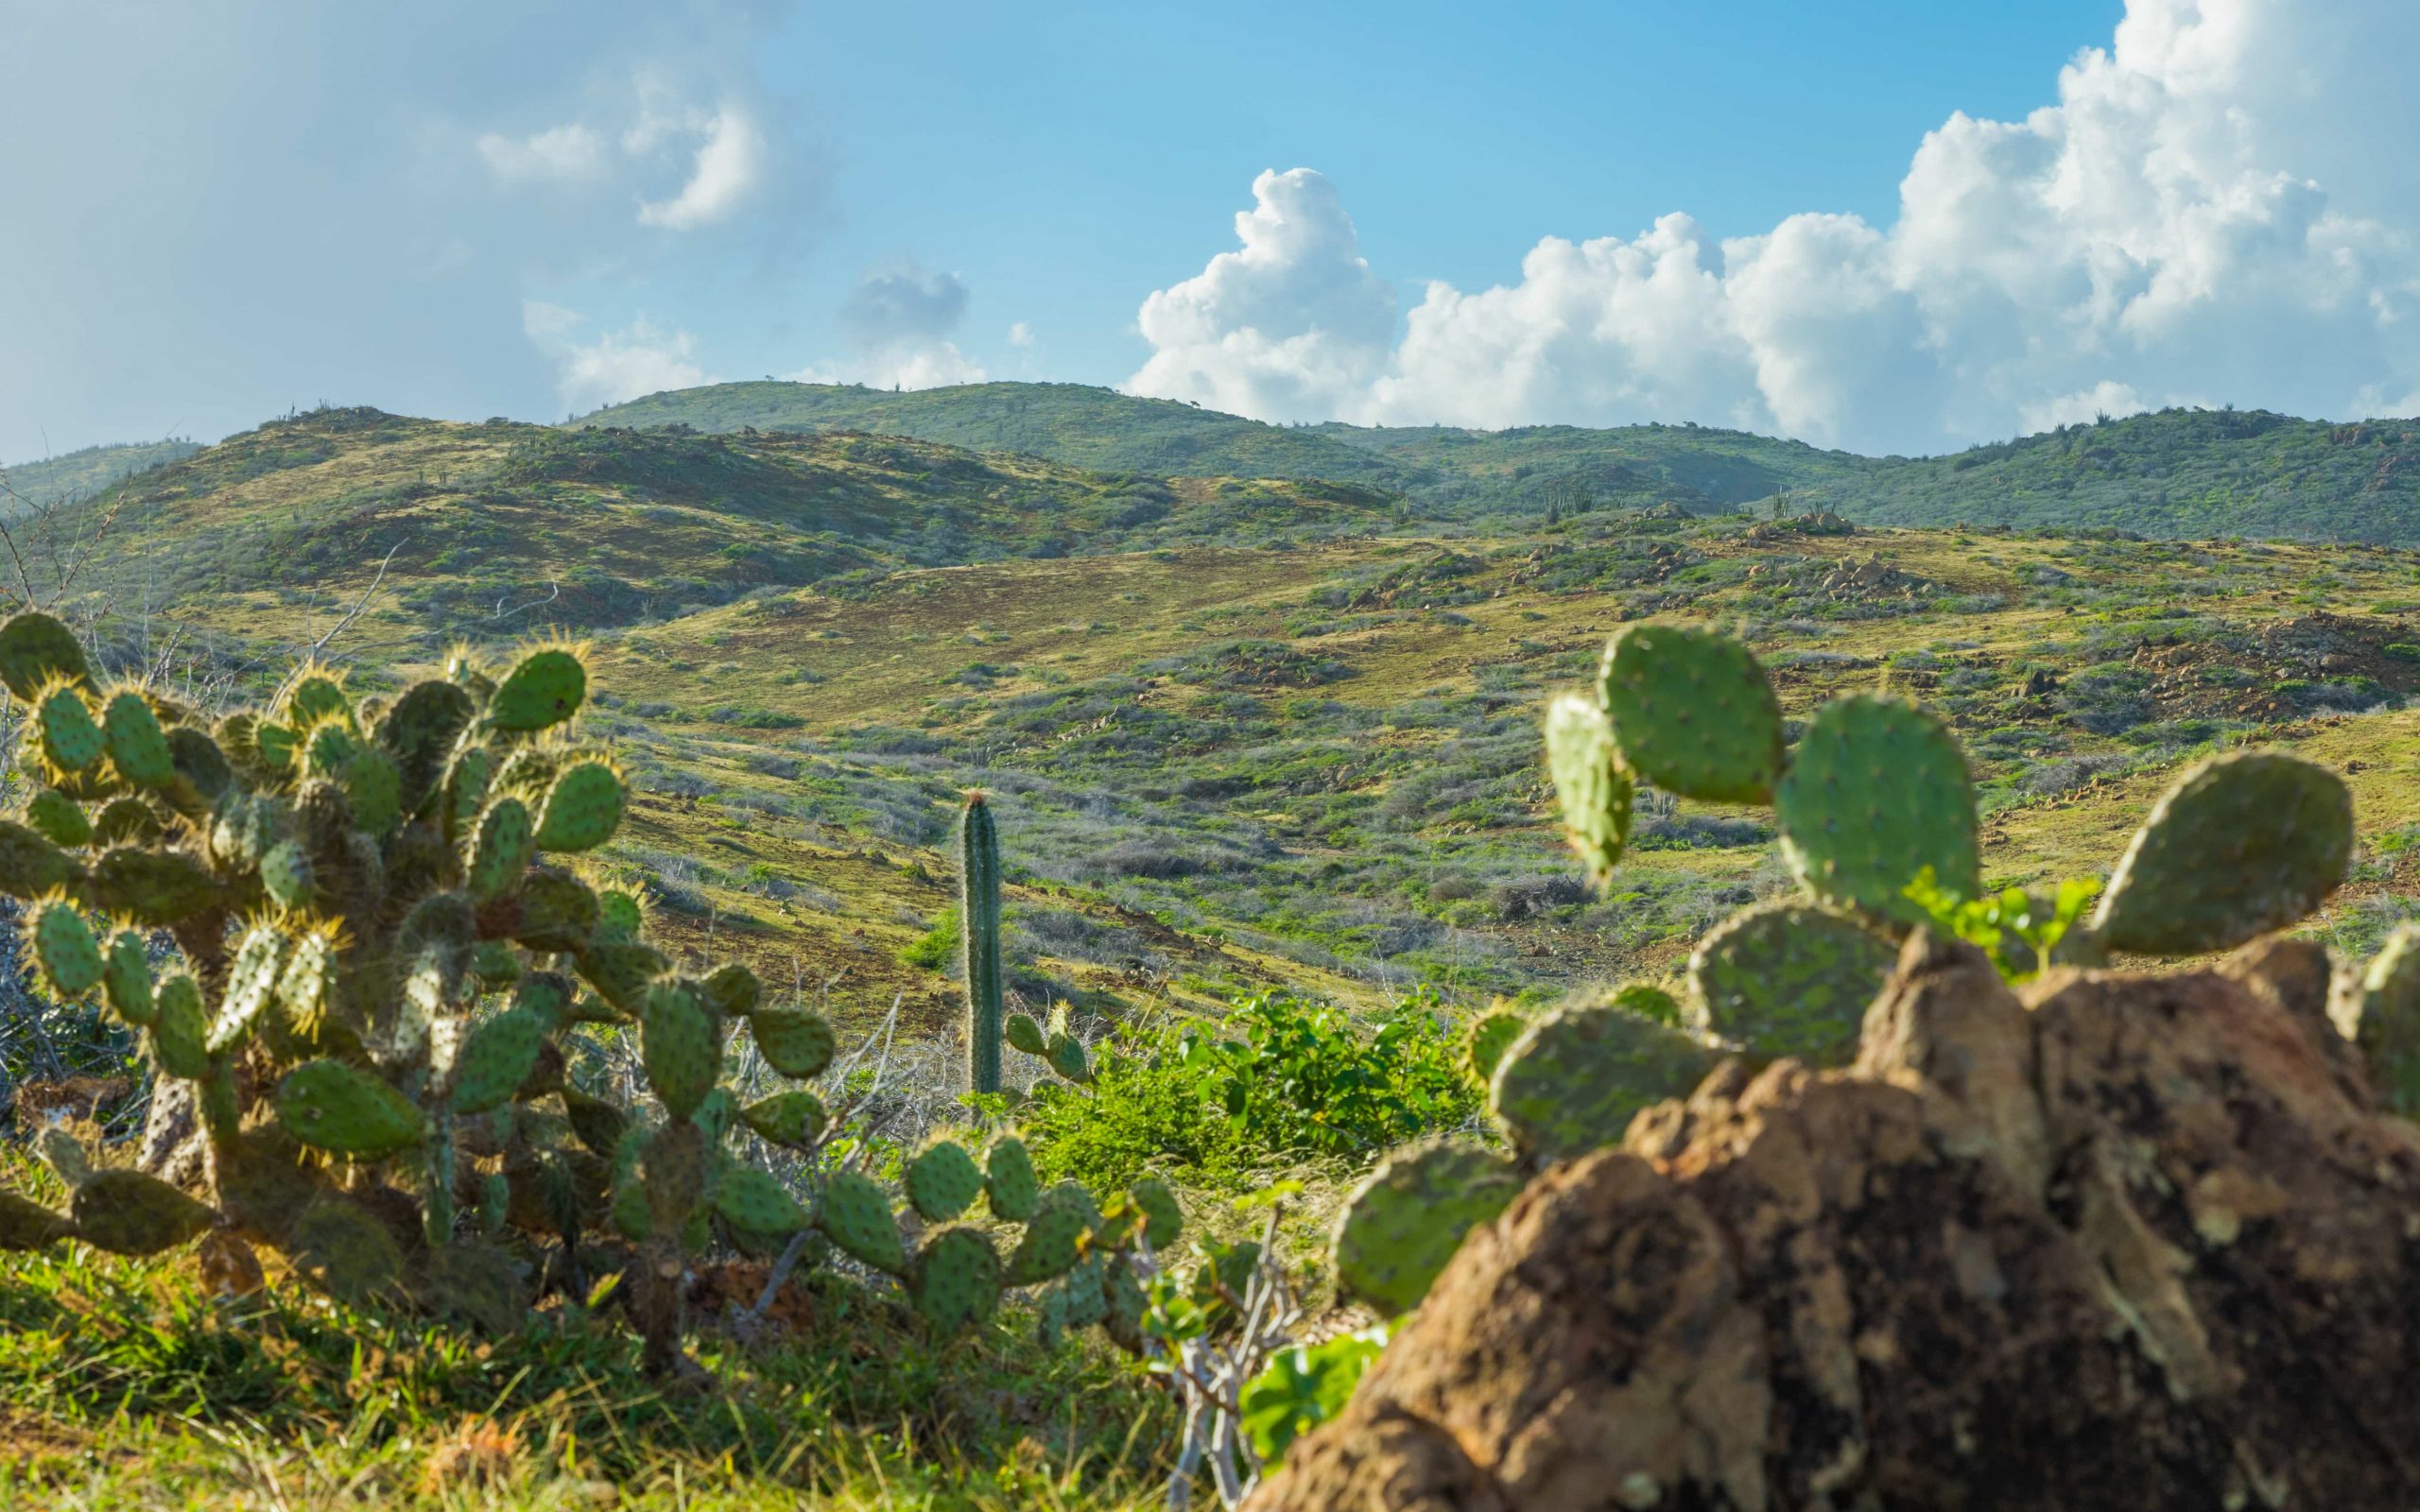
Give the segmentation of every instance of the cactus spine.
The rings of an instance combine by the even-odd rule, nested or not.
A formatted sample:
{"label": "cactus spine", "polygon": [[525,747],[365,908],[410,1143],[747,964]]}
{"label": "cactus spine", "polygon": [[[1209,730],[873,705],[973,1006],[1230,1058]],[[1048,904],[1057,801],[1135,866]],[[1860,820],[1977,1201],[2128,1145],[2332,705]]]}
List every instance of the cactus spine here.
{"label": "cactus spine", "polygon": [[996,828],[982,793],[969,793],[959,828],[961,950],[966,1006],[967,1079],[970,1091],[994,1093],[1000,1090],[1004,988],[1001,951],[1000,867]]}

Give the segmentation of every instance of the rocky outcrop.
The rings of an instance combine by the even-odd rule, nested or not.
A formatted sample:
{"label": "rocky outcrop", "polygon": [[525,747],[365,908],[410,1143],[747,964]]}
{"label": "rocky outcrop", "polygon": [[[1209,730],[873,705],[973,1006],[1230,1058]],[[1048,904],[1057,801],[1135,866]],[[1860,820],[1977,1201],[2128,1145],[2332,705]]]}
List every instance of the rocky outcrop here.
{"label": "rocky outcrop", "polygon": [[1689,1099],[1640,1114],[1624,1144],[1547,1171],[1497,1222],[1476,1230],[1339,1420],[1300,1444],[1250,1504],[1258,1512],[1824,1508],[1953,1512],[1957,1509],[2406,1508],[2420,1505],[2420,1394],[2408,1384],[2420,1351],[2420,1130],[2379,1110],[2326,1014],[2329,963],[2316,945],[2266,940],[2214,970],[2161,976],[2065,972],[2013,995],[1976,953],[1917,936],[1868,1017],[1853,1071],[1720,1067]]}

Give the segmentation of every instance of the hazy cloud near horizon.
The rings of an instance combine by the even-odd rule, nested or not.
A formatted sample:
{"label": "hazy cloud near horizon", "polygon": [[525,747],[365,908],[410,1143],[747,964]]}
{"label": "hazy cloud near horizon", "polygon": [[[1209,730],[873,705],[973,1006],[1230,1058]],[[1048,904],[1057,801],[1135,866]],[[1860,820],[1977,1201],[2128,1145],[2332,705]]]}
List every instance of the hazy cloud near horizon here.
{"label": "hazy cloud near horizon", "polygon": [[1340,188],[1310,168],[1263,172],[1236,225],[1239,246],[1142,302],[1138,329],[1155,349],[1129,387],[1265,419],[1482,426],[1697,420],[1868,451],[1932,452],[2080,419],[2176,404],[2231,402],[2338,418],[2420,410],[2420,159],[2411,151],[2420,107],[2404,76],[2420,50],[2420,7],[2410,0],[2132,0],[2110,46],[2084,50],[2045,88],[2049,102],[2016,123],[1953,116],[1916,146],[1892,226],[1810,210],[1761,234],[1717,241],[1680,208],[1631,237],[1538,240],[1511,282],[1473,293],[1435,281],[1401,318],[1391,284],[1363,256]]}
{"label": "hazy cloud near horizon", "polygon": [[753,50],[787,9],[770,0],[694,0],[678,8],[629,0],[420,0],[410,7],[325,6],[296,0],[233,0],[206,5],[12,6],[0,59],[0,201],[13,215],[0,262],[0,460],[177,431],[211,438],[320,399],[436,415],[545,417],[640,382],[692,381],[711,366],[676,321],[643,318],[666,273],[735,286],[778,279],[822,191],[822,168],[786,103],[759,75]]}

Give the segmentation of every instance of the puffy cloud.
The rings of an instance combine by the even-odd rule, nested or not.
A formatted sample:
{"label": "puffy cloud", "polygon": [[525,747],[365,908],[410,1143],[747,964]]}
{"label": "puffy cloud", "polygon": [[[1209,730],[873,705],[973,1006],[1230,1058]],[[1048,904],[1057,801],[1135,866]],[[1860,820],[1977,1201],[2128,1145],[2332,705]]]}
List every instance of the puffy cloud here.
{"label": "puffy cloud", "polygon": [[641,223],[676,231],[687,231],[724,220],[745,202],[764,174],[768,150],[764,136],[748,114],[735,105],[725,104],[692,129],[702,136],[695,149],[689,176],[676,196],[663,201],[642,201],[638,212]]}
{"label": "puffy cloud", "polygon": [[616,134],[584,121],[574,121],[522,137],[493,131],[478,135],[471,145],[496,180],[510,186],[533,182],[591,183],[611,179],[677,173],[676,187],[660,198],[637,197],[636,223],[669,231],[689,231],[729,219],[755,192],[769,172],[770,148],[766,135],[746,109],[728,101],[710,111],[687,102],[666,81],[643,76],[634,83],[635,112]]}
{"label": "puffy cloud", "polygon": [[1474,293],[1432,283],[1397,331],[1385,285],[1368,269],[1335,188],[1309,169],[1260,176],[1235,250],[1143,302],[1139,328],[1155,350],[1131,387],[1270,418],[1480,424],[1717,421],[1867,450],[1932,451],[2076,418],[2219,398],[2325,416],[2410,407],[2420,382],[2420,156],[2406,151],[2420,108],[2395,74],[2420,47],[2420,9],[2404,0],[2132,0],[2109,47],[2084,50],[2058,75],[2055,101],[2013,123],[1954,115],[1919,144],[1901,184],[1898,217],[1885,228],[1848,215],[1796,214],[1765,233],[1716,242],[1685,215],[1669,215],[1631,239],[1540,240],[1512,283]]}
{"label": "puffy cloud", "polygon": [[1350,406],[1381,370],[1396,319],[1393,294],[1359,253],[1356,230],[1333,183],[1310,169],[1262,172],[1253,183],[1254,208],[1235,216],[1240,250],[1215,255],[1200,275],[1150,295],[1142,305],[1138,328],[1156,352],[1128,386],[1139,392],[1191,398],[1221,409],[1271,419],[1326,419]]}
{"label": "puffy cloud", "polygon": [[833,367],[811,367],[792,375],[798,381],[825,383],[856,382],[878,387],[920,388],[984,381],[987,373],[950,339],[964,320],[972,294],[957,274],[926,269],[912,260],[904,259],[864,274],[841,305],[838,323],[856,351],[854,362]]}
{"label": "puffy cloud", "polygon": [[1011,323],[1006,334],[1006,338],[1011,346],[1019,348],[1032,348],[1036,343],[1036,337],[1028,322],[1020,320]]}
{"label": "puffy cloud", "polygon": [[559,391],[564,404],[576,413],[660,391],[691,387],[713,381],[694,360],[695,343],[687,332],[661,330],[642,317],[621,332],[600,332],[589,337],[585,317],[562,307],[535,301],[524,304],[523,331],[557,366]]}

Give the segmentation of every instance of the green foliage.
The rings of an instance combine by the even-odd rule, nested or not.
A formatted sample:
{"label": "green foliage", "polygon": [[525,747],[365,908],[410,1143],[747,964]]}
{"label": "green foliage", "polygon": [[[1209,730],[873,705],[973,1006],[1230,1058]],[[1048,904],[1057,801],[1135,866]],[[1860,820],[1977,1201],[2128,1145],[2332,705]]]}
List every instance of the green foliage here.
{"label": "green foliage", "polygon": [[1382,1324],[1282,1351],[1260,1375],[1245,1385],[1240,1398],[1240,1427],[1265,1466],[1280,1464],[1292,1442],[1340,1414],[1362,1378],[1383,1351],[1392,1332],[1388,1325]]}
{"label": "green foliage", "polygon": [[2084,914],[2102,888],[2099,878],[2062,880],[2048,897],[2012,886],[1976,898],[1962,898],[1944,890],[1927,870],[1910,883],[1906,892],[1932,925],[1984,951],[2004,979],[2014,984],[2031,980],[2061,959],[2061,943],[2081,933]]}
{"label": "green foliage", "polygon": [[902,963],[933,971],[943,971],[961,952],[961,915],[955,905],[942,912],[932,928],[898,953],[898,958]]}
{"label": "green foliage", "polygon": [[1217,1025],[1185,1024],[1108,1041],[1089,1089],[1046,1083],[1036,1087],[1021,1114],[1034,1164],[1046,1178],[1073,1177],[1097,1189],[1122,1188],[1153,1167],[1184,1174],[1187,1180],[1232,1187],[1248,1182],[1272,1160],[1305,1156],[1366,1160],[1397,1142],[1464,1124],[1476,1110],[1479,1096],[1461,1070],[1462,1049],[1458,1029],[1430,999],[1410,998],[1368,1025],[1334,1005],[1279,992],[1239,1001]]}

